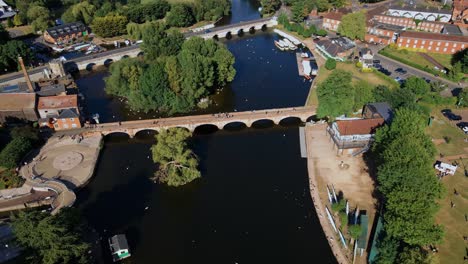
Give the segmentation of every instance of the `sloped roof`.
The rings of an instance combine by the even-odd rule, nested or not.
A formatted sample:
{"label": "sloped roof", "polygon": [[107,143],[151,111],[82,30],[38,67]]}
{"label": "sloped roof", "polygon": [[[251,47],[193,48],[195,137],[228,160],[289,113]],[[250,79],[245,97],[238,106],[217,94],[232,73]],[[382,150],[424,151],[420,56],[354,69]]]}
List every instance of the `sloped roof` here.
{"label": "sloped roof", "polygon": [[54,38],[56,38],[69,35],[80,32],[86,31],[86,28],[82,22],[71,22],[73,23],[69,23],[53,27],[46,30],[48,34]]}
{"label": "sloped roof", "polygon": [[78,104],[77,95],[65,95],[61,96],[58,96],[40,97],[38,103],[38,109],[58,109],[73,108],[77,108]]}
{"label": "sloped roof", "polygon": [[420,12],[433,13],[446,14],[450,14],[453,12],[450,10],[433,8],[431,7],[424,8],[426,7],[410,6],[403,6],[392,5],[394,6],[390,6],[389,9],[404,11],[411,11]]}
{"label": "sloped roof", "polygon": [[25,109],[35,109],[36,95],[35,93],[0,93],[0,110],[7,111],[13,111]]}
{"label": "sloped roof", "polygon": [[121,234],[119,234],[110,238],[111,246],[115,251],[117,251],[123,249],[127,249],[129,248],[128,245],[125,235]]}
{"label": "sloped roof", "polygon": [[384,118],[374,118],[373,119],[369,119],[347,120],[340,120],[336,121],[337,126],[339,131],[341,135],[363,135],[374,134],[376,129],[384,124]]}
{"label": "sloped roof", "polygon": [[61,111],[58,117],[59,118],[78,118],[79,116],[75,109],[65,109]]}
{"label": "sloped roof", "polygon": [[445,34],[433,33],[421,32],[409,31],[405,31],[400,34],[400,37],[413,38],[417,39],[434,40],[452,41],[455,42],[463,42],[468,43],[468,36],[449,35]]}
{"label": "sloped roof", "polygon": [[367,105],[370,110],[372,110],[372,112],[377,113],[383,118],[384,118],[385,122],[390,122],[393,117],[393,111],[391,107],[388,103],[384,102],[379,102],[375,103],[370,103]]}

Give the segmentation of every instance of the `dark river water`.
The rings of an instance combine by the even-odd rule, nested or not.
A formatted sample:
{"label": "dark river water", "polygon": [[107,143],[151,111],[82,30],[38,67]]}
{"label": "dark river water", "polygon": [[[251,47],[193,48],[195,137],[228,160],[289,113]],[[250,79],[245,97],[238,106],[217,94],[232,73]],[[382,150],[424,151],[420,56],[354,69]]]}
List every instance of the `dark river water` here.
{"label": "dark river water", "polygon": [[[90,225],[104,238],[119,233],[126,233],[132,256],[123,263],[159,263],[170,264],[197,263],[230,264],[291,263],[336,263],[322,231],[309,194],[306,160],[300,158],[298,124],[293,122],[277,126],[262,124],[252,128],[232,129],[213,132],[212,128],[206,126],[196,130],[191,143],[195,152],[199,156],[202,178],[182,187],[172,188],[151,182],[149,178],[154,174],[155,168],[150,156],[150,148],[154,141],[154,134],[145,130],[130,140],[126,135],[114,134],[106,137],[94,177],[89,184],[78,192],[77,206],[81,208]],[[235,111],[304,105],[310,84],[299,77],[294,53],[281,52],[275,49],[273,42],[277,35],[267,32],[257,32],[254,36],[247,35],[224,41],[236,58],[235,66],[237,73],[235,80],[214,97],[216,104],[205,110],[191,113]],[[156,117],[158,113],[143,114],[129,111],[122,102],[105,94],[103,78],[109,73],[102,71],[82,75],[78,82],[81,92],[86,96],[88,113],[100,113],[101,122]],[[233,0],[233,14],[222,22],[231,23],[259,17],[256,1]],[[98,263],[112,263],[107,248],[107,243],[103,240],[104,257]]]}

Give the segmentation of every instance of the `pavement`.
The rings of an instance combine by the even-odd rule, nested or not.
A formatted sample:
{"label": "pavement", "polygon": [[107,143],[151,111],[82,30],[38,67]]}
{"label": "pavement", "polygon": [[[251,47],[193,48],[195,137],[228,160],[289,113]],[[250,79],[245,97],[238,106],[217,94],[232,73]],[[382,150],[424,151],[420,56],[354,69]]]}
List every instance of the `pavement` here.
{"label": "pavement", "polygon": [[[390,71],[391,73],[390,77],[393,78],[399,77],[403,79],[407,79],[408,77],[413,76],[423,77],[431,81],[431,82],[435,82],[439,81],[446,85],[448,90],[452,91],[458,88],[467,87],[467,83],[459,85],[459,84],[440,77],[437,77],[430,73],[417,69],[405,64],[382,55],[378,54],[378,51],[384,46],[376,45],[358,44],[359,47],[363,47],[367,45],[367,47],[371,49],[374,54],[374,60],[379,60],[382,67]],[[408,72],[405,74],[401,74],[394,71],[398,68],[403,68]]]}

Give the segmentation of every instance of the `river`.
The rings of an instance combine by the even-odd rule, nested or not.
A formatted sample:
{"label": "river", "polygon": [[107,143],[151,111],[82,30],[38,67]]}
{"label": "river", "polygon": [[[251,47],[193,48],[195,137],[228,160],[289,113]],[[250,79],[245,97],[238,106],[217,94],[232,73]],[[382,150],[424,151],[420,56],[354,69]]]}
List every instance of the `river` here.
{"label": "river", "polygon": [[[202,178],[181,188],[172,188],[151,182],[148,178],[153,175],[155,167],[150,156],[150,148],[155,136],[150,132],[140,132],[134,139],[118,134],[107,136],[94,177],[88,185],[79,191],[77,204],[90,224],[103,238],[118,233],[125,233],[128,239],[132,256],[123,263],[150,263],[178,264],[187,263],[253,263],[336,263],[321,228],[315,212],[308,187],[306,160],[300,158],[298,124],[292,120],[279,126],[274,126],[266,122],[252,128],[232,127],[228,130],[214,131],[213,127],[206,126],[196,130],[191,143],[200,160]],[[274,48],[273,41],[277,36],[268,32],[252,34],[224,41],[236,58],[237,75],[234,81],[219,94],[215,96],[216,105],[200,112],[211,112],[245,110],[304,105],[310,84],[298,76],[294,53],[280,52]],[[158,113],[143,114],[131,112],[118,99],[106,96],[103,89],[106,72],[96,72],[82,76],[78,81],[78,85],[87,98],[89,111],[100,113],[102,121],[138,119],[158,116]],[[255,18],[257,6],[254,1],[233,0],[233,14],[228,19],[228,23]],[[106,251],[99,263],[111,263],[110,257]],[[101,247],[106,248],[107,244],[104,240]]]}

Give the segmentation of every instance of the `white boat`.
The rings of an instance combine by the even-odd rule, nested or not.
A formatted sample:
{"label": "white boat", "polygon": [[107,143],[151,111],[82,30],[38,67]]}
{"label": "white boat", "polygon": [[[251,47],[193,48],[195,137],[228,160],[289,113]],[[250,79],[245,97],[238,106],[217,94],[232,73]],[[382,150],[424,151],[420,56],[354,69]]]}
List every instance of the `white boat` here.
{"label": "white boat", "polygon": [[290,50],[294,50],[298,48],[291,42],[291,41],[286,38],[284,39],[283,40],[289,48]]}
{"label": "white boat", "polygon": [[279,41],[274,41],[274,42],[276,46],[277,47],[281,50],[283,51],[288,49],[288,45],[281,40],[277,40]]}
{"label": "white boat", "polygon": [[301,54],[301,58],[308,58],[309,57],[308,53],[304,52],[302,53]]}

